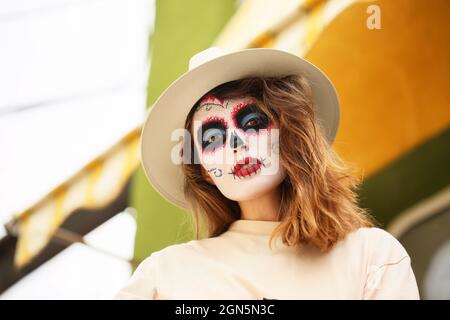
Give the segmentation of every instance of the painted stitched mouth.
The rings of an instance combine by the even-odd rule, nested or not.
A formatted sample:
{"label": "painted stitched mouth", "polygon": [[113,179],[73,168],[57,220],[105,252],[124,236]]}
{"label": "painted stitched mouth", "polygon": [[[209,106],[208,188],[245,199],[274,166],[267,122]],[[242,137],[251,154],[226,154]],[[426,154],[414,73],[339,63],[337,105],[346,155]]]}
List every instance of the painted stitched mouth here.
{"label": "painted stitched mouth", "polygon": [[240,178],[241,178],[253,175],[257,173],[261,168],[262,164],[260,160],[252,157],[245,157],[244,159],[240,161],[234,166],[232,171],[234,176]]}

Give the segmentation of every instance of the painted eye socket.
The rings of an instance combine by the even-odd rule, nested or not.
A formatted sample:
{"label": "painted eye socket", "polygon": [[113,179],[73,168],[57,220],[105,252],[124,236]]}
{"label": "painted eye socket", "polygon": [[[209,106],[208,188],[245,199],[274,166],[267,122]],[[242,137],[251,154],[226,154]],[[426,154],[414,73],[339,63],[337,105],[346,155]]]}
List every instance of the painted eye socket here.
{"label": "painted eye socket", "polygon": [[262,112],[254,105],[249,105],[245,107],[236,114],[236,120],[237,126],[245,131],[252,129],[256,131],[256,132],[262,129],[266,129],[269,125],[269,120],[267,116]]}
{"label": "painted eye socket", "polygon": [[202,147],[202,151],[211,151],[215,149],[220,147],[225,144],[226,136],[226,128],[224,124],[220,122],[214,121],[215,122],[210,122],[202,126],[198,133],[198,139],[199,143]]}

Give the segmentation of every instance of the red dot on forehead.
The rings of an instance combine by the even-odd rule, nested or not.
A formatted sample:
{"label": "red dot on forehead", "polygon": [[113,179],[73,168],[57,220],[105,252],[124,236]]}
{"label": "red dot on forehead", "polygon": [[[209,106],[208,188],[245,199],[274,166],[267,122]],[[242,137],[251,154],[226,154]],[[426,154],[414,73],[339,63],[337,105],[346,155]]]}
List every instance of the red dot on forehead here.
{"label": "red dot on forehead", "polygon": [[214,102],[215,100],[219,101],[223,106],[224,102],[224,99],[220,99],[214,95],[208,95],[201,100],[199,105],[200,105],[204,104],[208,102]]}

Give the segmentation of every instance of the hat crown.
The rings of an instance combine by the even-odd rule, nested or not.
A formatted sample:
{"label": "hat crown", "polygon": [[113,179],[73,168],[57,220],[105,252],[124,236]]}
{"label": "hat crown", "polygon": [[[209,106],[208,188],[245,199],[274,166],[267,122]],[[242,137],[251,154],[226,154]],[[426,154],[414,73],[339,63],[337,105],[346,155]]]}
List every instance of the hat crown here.
{"label": "hat crown", "polygon": [[211,47],[199,52],[190,58],[189,63],[189,70],[191,70],[199,66],[200,65],[219,57],[224,55],[227,53],[224,49],[217,47]]}

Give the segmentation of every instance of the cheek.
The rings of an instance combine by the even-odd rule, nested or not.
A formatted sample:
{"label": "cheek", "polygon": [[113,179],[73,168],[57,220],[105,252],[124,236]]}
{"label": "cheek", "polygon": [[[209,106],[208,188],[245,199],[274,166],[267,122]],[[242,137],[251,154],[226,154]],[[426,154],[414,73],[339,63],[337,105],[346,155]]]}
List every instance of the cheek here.
{"label": "cheek", "polygon": [[204,168],[209,176],[211,177],[216,185],[222,181],[224,176],[226,173],[224,169],[216,166],[212,166],[211,168],[207,167],[209,168],[204,167]]}
{"label": "cheek", "polygon": [[219,154],[223,152],[225,147],[225,145],[223,142],[221,145],[217,147],[204,150],[201,151],[203,157],[211,159],[215,158]]}
{"label": "cheek", "polygon": [[268,156],[272,156],[272,151],[274,148],[274,146],[279,144],[278,138],[279,140],[278,129],[271,126],[266,129],[259,130],[258,132],[245,133],[245,137],[250,149],[252,155],[256,156],[261,155]]}
{"label": "cheek", "polygon": [[198,160],[205,170],[205,171],[209,173],[213,179],[223,177],[226,170],[224,162],[225,154],[224,146],[217,148],[213,151],[209,150],[203,152],[201,146],[198,142],[194,141],[194,145],[198,156]]}

